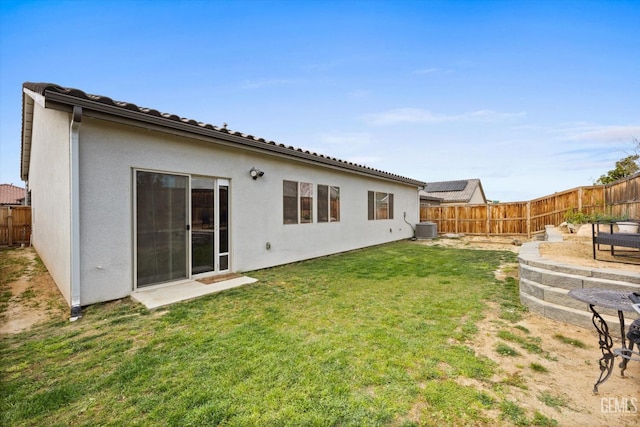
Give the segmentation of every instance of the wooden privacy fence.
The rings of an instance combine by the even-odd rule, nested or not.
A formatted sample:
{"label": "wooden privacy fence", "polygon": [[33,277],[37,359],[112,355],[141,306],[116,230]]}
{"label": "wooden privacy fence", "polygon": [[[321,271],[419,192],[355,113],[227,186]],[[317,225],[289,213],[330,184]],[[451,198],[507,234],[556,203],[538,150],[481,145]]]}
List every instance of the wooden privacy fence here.
{"label": "wooden privacy fence", "polygon": [[605,201],[610,208],[613,215],[621,216],[625,215],[632,219],[640,219],[640,172],[625,179],[605,187]]}
{"label": "wooden privacy fence", "polygon": [[640,219],[640,173],[611,184],[576,188],[525,202],[504,203],[480,205],[454,205],[426,206],[420,208],[420,221],[436,222],[438,233],[461,233],[475,235],[525,235],[529,237],[533,234],[543,232],[547,224],[557,226],[563,222],[565,213],[572,208],[588,214],[601,210],[616,216],[625,215],[633,219]]}
{"label": "wooden privacy fence", "polygon": [[25,206],[0,206],[0,245],[30,244],[31,234],[31,207]]}

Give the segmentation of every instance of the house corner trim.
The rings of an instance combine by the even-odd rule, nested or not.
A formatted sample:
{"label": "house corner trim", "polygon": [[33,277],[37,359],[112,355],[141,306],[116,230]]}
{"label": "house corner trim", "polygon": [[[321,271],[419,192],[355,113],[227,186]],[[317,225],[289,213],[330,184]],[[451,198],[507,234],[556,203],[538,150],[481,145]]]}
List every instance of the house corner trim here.
{"label": "house corner trim", "polygon": [[70,126],[70,145],[69,149],[70,157],[70,183],[71,205],[71,222],[70,226],[71,232],[71,313],[70,320],[73,321],[81,317],[81,297],[80,274],[80,210],[79,197],[80,193],[79,158],[79,133],[82,120],[82,107],[74,106]]}

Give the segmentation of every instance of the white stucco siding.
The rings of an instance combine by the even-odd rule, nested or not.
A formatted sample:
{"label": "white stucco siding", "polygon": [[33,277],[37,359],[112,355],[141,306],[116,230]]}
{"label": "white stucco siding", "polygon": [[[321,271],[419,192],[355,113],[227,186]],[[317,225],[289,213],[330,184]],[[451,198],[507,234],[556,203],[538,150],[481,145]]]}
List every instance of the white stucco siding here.
{"label": "white stucco siding", "polygon": [[[242,213],[233,213],[236,220],[245,226],[234,226],[234,232],[237,236],[236,249],[236,267],[241,271],[252,270],[345,251],[411,237],[414,232],[403,219],[402,213],[407,211],[407,220],[414,225],[417,219],[418,205],[416,188],[392,183],[384,180],[374,179],[350,173],[288,161],[274,160],[255,166],[265,171],[265,177],[252,183],[261,187],[259,199],[245,202],[247,207]],[[313,198],[314,222],[306,224],[283,224],[283,180],[313,183]],[[340,187],[340,222],[317,223],[317,184]],[[394,220],[367,220],[368,190],[394,194]],[[260,225],[255,224],[257,218],[261,218]],[[268,241],[271,249],[265,248]]]}
{"label": "white stucco siding", "polygon": [[82,305],[128,296],[132,289],[132,246],[131,217],[132,213],[131,174],[129,163],[131,153],[125,139],[121,142],[117,132],[100,131],[95,125],[96,121],[85,116],[80,131],[80,199],[81,289]]}
{"label": "white stucco siding", "polygon": [[[252,160],[241,151],[219,148],[207,143],[86,117],[81,132],[81,238],[82,252],[81,257],[82,305],[127,296],[134,289],[134,263],[133,170],[138,169],[174,174],[199,175],[231,179],[231,227],[240,220],[233,215],[241,210],[235,204],[242,206],[244,198],[242,181],[250,181],[255,184],[248,174]],[[232,246],[236,238],[232,235]],[[232,263],[235,256],[232,252]]]}
{"label": "white stucco siding", "polygon": [[70,287],[71,222],[70,213],[70,166],[69,151],[70,129],[70,114],[45,108],[35,102],[33,116],[33,125],[28,182],[32,203],[32,243],[68,303],[71,304]]}
{"label": "white stucco siding", "polygon": [[[418,220],[418,195],[415,187],[257,152],[212,143],[85,117],[80,131],[81,275],[83,305],[127,296],[134,287],[133,208],[133,169],[144,169],[169,173],[207,176],[230,179],[231,270],[247,271],[411,237],[414,231],[403,219],[403,212],[407,212],[407,221],[414,225]],[[313,183],[314,190],[314,223],[283,225],[283,180]],[[340,187],[340,221],[333,223],[317,223],[317,184]],[[394,220],[367,221],[367,194],[368,190],[394,193]],[[252,166],[265,172],[264,177],[254,180],[248,175]],[[272,248],[265,248],[268,241]]]}
{"label": "white stucco siding", "polygon": [[477,187],[468,203],[469,204],[485,204],[486,202],[481,193],[480,188],[478,188]]}

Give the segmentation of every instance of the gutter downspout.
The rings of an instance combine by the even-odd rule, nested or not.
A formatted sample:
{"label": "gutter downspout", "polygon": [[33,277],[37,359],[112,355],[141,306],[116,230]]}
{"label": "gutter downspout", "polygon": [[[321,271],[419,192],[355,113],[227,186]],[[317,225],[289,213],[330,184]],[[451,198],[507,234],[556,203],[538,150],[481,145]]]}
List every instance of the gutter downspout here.
{"label": "gutter downspout", "polygon": [[71,275],[71,312],[70,321],[74,321],[82,317],[80,291],[81,293],[80,280],[80,212],[79,197],[80,193],[79,184],[79,131],[82,119],[82,107],[74,106],[70,126],[70,185],[71,207]]}

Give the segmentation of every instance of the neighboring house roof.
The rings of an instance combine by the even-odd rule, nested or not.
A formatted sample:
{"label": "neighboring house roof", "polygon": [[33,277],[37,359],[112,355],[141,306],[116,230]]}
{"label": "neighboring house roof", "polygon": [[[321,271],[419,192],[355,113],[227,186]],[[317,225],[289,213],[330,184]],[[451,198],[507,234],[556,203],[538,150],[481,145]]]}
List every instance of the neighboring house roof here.
{"label": "neighboring house roof", "polygon": [[469,179],[465,180],[430,182],[426,183],[424,190],[420,191],[421,198],[441,198],[443,203],[466,203],[470,202],[475,192],[479,189],[483,202],[486,203],[486,198],[481,184],[480,179]]}
{"label": "neighboring house roof", "polygon": [[420,191],[420,200],[421,202],[425,202],[429,201],[441,203],[445,200],[443,198],[430,196],[425,194],[424,191]]}
{"label": "neighboring house roof", "polygon": [[[111,116],[116,116],[128,121],[132,120],[189,133],[195,136],[215,138],[216,142],[250,149],[263,151],[350,171],[403,183],[423,187],[425,183],[420,181],[357,164],[278,143],[227,129],[225,124],[222,128],[212,125],[147,108],[143,108],[131,103],[115,101],[108,97],[88,94],[78,89],[62,87],[51,83],[37,83],[25,82],[22,87],[32,93],[44,106],[72,112],[75,105],[82,108],[84,114],[103,118],[105,113]],[[33,99],[23,94],[23,119],[21,176],[26,180],[28,176]]]}
{"label": "neighboring house roof", "polygon": [[12,184],[0,184],[0,205],[19,205],[25,197],[25,189],[20,187],[15,186]]}

